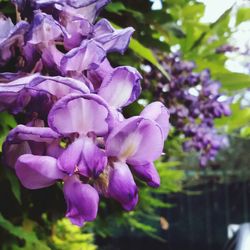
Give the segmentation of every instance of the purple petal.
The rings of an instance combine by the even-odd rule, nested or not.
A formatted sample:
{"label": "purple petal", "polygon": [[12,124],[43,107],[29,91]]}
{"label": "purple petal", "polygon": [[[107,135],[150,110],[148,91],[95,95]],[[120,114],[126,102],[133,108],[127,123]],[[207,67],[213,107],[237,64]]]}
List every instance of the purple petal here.
{"label": "purple petal", "polygon": [[132,175],[128,167],[125,163],[119,162],[114,162],[113,167],[110,171],[109,181],[108,192],[109,197],[110,197],[116,200],[121,204],[124,209],[128,211],[133,210],[136,205],[138,201],[138,194],[137,187],[135,183]]}
{"label": "purple petal", "polygon": [[8,136],[5,141],[3,147],[3,154],[5,163],[10,167],[14,167],[17,159],[20,155],[27,154],[44,155],[44,154],[52,156],[57,156],[61,153],[61,149],[59,145],[59,141],[60,139],[58,134],[53,131],[49,128],[39,127],[30,127],[22,125],[18,125],[18,126],[10,131]]}
{"label": "purple petal", "polygon": [[115,30],[111,25],[106,19],[101,19],[100,21],[95,24],[94,33],[95,33],[94,37],[95,41],[96,41],[102,44],[103,48],[108,52],[118,52],[122,54],[124,53],[128,46],[130,41],[130,39],[134,31],[134,29],[130,27],[131,28],[127,28],[119,30]]}
{"label": "purple petal", "polygon": [[27,22],[23,21],[18,22],[15,26],[13,24],[10,18],[6,18],[2,15],[0,13],[0,28],[1,32],[0,37],[0,65],[4,65],[12,56],[14,53],[12,49],[12,46],[17,45],[15,46],[19,47],[23,46],[23,37],[25,33],[28,29],[29,25]]}
{"label": "purple petal", "polygon": [[58,159],[58,168],[63,171],[68,173],[69,174],[73,174],[76,169],[78,166],[80,159],[81,153],[82,155],[83,145],[84,143],[82,139],[78,139],[68,146],[64,152],[62,153]]}
{"label": "purple petal", "polygon": [[158,173],[153,163],[149,163],[145,165],[133,165],[131,168],[136,175],[142,180],[146,182],[147,182],[148,185],[155,188],[160,186],[160,178]]}
{"label": "purple petal", "polygon": [[64,56],[61,61],[61,67],[64,72],[70,71],[74,71],[81,72],[84,70],[96,69],[106,57],[106,53],[104,49],[102,47],[92,40],[88,41],[84,41],[82,45],[80,47],[72,49],[66,54]]}
{"label": "purple petal", "polygon": [[0,73],[0,84],[5,83],[10,83],[11,81],[18,80],[20,78],[22,78],[26,76],[30,76],[27,73],[23,72],[14,72],[16,73],[10,72],[2,72],[4,73]]}
{"label": "purple petal", "polygon": [[81,183],[79,179],[74,175],[65,180],[64,185],[63,192],[64,190],[64,196],[67,203],[67,208],[66,217],[70,219],[72,223],[79,226],[83,225],[85,221],[92,221],[96,218],[98,207],[99,200],[99,196],[97,192],[93,187],[88,184]]}
{"label": "purple petal", "polygon": [[26,43],[22,48],[22,53],[25,59],[26,65],[28,70],[29,69],[31,71],[35,69],[38,69],[34,72],[41,72],[43,68],[43,66],[41,58],[41,51],[38,50],[38,46],[37,46],[34,44]]}
{"label": "purple petal", "polygon": [[170,126],[169,120],[170,116],[170,114],[167,108],[160,102],[153,102],[145,107],[143,111],[141,112],[140,116],[145,117],[143,118],[151,119],[157,122],[161,128],[165,139],[166,138],[167,138],[169,132]]}
{"label": "purple petal", "polygon": [[121,122],[117,126],[111,133],[108,137],[106,143],[106,149],[107,155],[115,157],[123,161],[127,161],[129,164],[136,165],[143,165],[152,162],[158,158],[162,154],[164,140],[163,139],[162,132],[158,124],[151,120],[146,119],[139,117],[132,117],[132,118],[125,120]]}
{"label": "purple petal", "polygon": [[44,14],[46,13],[37,12],[35,15],[32,23],[32,27],[28,35],[28,43],[33,44],[39,44],[43,43],[47,46],[48,42],[53,41],[58,38],[62,35],[66,33],[62,27],[58,22],[54,20],[52,16],[50,15]]}
{"label": "purple petal", "polygon": [[44,67],[52,71],[52,72],[59,73],[60,71],[60,63],[62,58],[64,54],[60,51],[58,50],[54,44],[50,45],[47,45],[44,49],[43,47],[42,54],[42,63]]}
{"label": "purple petal", "polygon": [[107,158],[104,152],[96,146],[92,139],[86,137],[82,138],[78,139],[68,146],[67,148],[60,156],[57,163],[59,169],[71,175],[75,172],[79,172],[82,175],[88,178],[97,178],[104,169],[107,164]]}
{"label": "purple petal", "polygon": [[8,83],[4,83],[0,84],[0,111],[2,111],[8,109],[14,110],[17,109],[22,109],[23,107],[20,102],[19,103],[18,97],[21,91],[36,77],[37,77],[37,74],[34,74],[34,75],[22,77],[17,79],[13,81]]}
{"label": "purple petal", "polygon": [[110,76],[105,77],[99,89],[98,94],[106,100],[112,107],[119,108],[127,105],[135,101],[138,97],[140,93],[141,89],[140,82],[141,76],[138,71],[131,67],[117,67]]}
{"label": "purple petal", "polygon": [[[66,1],[67,0],[34,0],[36,1],[32,0],[35,2],[32,4],[36,5],[34,6],[37,10],[38,9],[42,7],[47,7],[49,6],[52,7],[49,5],[60,4],[64,5]],[[53,5],[52,9],[54,7]]]}
{"label": "purple petal", "polygon": [[105,167],[107,164],[107,158],[104,152],[94,143],[92,139],[86,137],[84,138],[83,139],[83,143],[82,152],[78,168],[79,169],[79,173],[84,176],[96,179],[103,171]]}
{"label": "purple petal", "polygon": [[69,50],[75,48],[75,47],[79,47],[83,39],[89,38],[92,35],[93,31],[93,25],[87,20],[78,16],[75,16],[73,17],[69,15],[68,19],[65,26],[67,31],[70,35],[70,37],[65,37],[64,40],[64,44],[65,48]]}
{"label": "purple petal", "polygon": [[54,184],[58,180],[64,178],[65,174],[62,173],[57,167],[55,158],[47,156],[37,156],[29,154],[25,154],[20,156],[17,161],[15,167],[16,173],[23,186],[29,189],[38,189],[50,186]]}
{"label": "purple petal", "polygon": [[[100,0],[96,1],[92,0],[84,1],[77,1],[67,0],[70,1],[68,5],[74,6],[70,8],[71,7],[64,8],[69,12],[73,14],[71,15],[79,15],[86,19],[90,22],[92,23],[96,18],[97,17],[104,6],[108,4],[111,0]],[[78,6],[77,9],[73,8],[75,6]],[[72,2],[76,3],[73,5]],[[85,2],[86,4],[83,3]],[[90,3],[92,4],[89,4]],[[82,7],[83,6],[85,7]],[[79,7],[81,8],[78,8]]]}
{"label": "purple petal", "polygon": [[69,94],[61,99],[54,105],[49,114],[48,119],[49,126],[54,130],[59,133],[66,135],[73,133],[77,133],[80,135],[86,135],[91,132],[94,132],[97,136],[102,136],[108,133],[113,121],[112,115],[106,103],[98,96],[93,94],[79,95],[73,94]]}
{"label": "purple petal", "polygon": [[[99,0],[36,0],[35,2],[37,10],[38,9],[41,7],[47,6],[55,4],[67,5],[66,4],[77,9],[78,8],[85,7],[94,3],[98,1]],[[20,6],[20,2],[24,2],[21,0],[13,0],[11,1],[18,2]]]}
{"label": "purple petal", "polygon": [[[41,118],[45,120],[46,118],[47,120],[47,115],[52,106],[55,101],[53,97],[48,93],[44,91],[27,88],[24,88],[19,94],[17,98],[17,103],[19,107],[15,113],[16,113],[24,111],[24,107],[26,112],[25,113],[27,118],[34,116],[34,114],[36,114]],[[21,110],[20,106],[21,107],[23,108]]]}
{"label": "purple petal", "polygon": [[12,31],[14,27],[14,25],[11,20],[10,18],[6,18],[5,16],[1,15],[0,16],[0,27],[1,31],[0,38],[0,42],[2,42],[4,38],[5,39],[6,39]]}
{"label": "purple petal", "polygon": [[18,125],[17,127],[11,130],[6,140],[9,142],[14,143],[18,143],[24,141],[44,142],[48,143],[52,143],[54,140],[59,138],[59,134],[55,132],[51,129],[46,127],[30,127],[22,125]]}
{"label": "purple petal", "polygon": [[8,83],[10,82],[26,76],[28,75],[27,73],[23,72],[15,72],[17,73],[9,72],[2,72],[4,73],[0,73],[0,84],[4,83]]}
{"label": "purple petal", "polygon": [[98,0],[66,0],[66,3],[71,6],[75,8],[79,8],[88,6],[94,3],[100,1]]}
{"label": "purple petal", "polygon": [[83,82],[70,78],[58,76],[52,77],[43,76],[39,76],[35,78],[30,82],[29,87],[34,89],[46,91],[59,99],[60,98],[68,94],[73,93],[80,93],[84,94],[85,93],[89,93],[89,90],[87,86]]}
{"label": "purple petal", "polygon": [[33,78],[34,77],[27,76],[29,77],[25,77],[19,78],[11,82],[7,83],[1,83],[0,86],[0,93],[9,93],[7,92],[13,93],[11,92],[16,93],[18,92],[26,86]]}
{"label": "purple petal", "polygon": [[60,139],[56,140],[54,140],[54,141],[48,144],[46,144],[46,150],[45,155],[47,155],[55,158],[59,158],[61,154],[62,154],[64,150],[60,145]]}
{"label": "purple petal", "polygon": [[87,79],[87,75],[86,77],[82,72],[71,71],[69,74],[71,78],[73,78],[75,80],[82,82],[88,87],[89,91],[90,92],[87,92],[87,93],[91,92],[89,93],[95,93],[94,87],[92,83],[88,77]]}
{"label": "purple petal", "polygon": [[99,89],[101,84],[103,80],[107,75],[111,75],[114,69],[112,67],[109,62],[107,58],[105,58],[103,62],[100,64],[98,68],[94,70],[90,70],[87,72],[87,76],[90,81],[91,81],[93,86],[94,86],[94,89]]}
{"label": "purple petal", "polygon": [[3,160],[5,165],[11,168],[14,168],[17,160],[21,155],[26,154],[31,154],[32,152],[29,143],[25,141],[17,144],[13,144],[6,141],[3,144],[3,150],[2,148],[3,154]]}

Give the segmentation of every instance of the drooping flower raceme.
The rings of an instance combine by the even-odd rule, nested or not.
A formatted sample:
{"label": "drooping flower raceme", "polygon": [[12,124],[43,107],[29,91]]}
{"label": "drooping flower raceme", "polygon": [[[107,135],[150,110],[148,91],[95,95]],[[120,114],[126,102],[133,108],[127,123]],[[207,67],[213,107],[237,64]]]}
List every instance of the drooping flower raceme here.
{"label": "drooping flower raceme", "polygon": [[[130,28],[116,31],[106,19],[101,19],[95,23],[96,16],[109,0],[53,1],[14,1],[22,17],[29,22],[20,21],[15,25],[8,19],[2,17],[0,25],[4,25],[6,33],[0,43],[0,49],[7,53],[0,61],[4,67],[0,68],[0,111],[6,110],[12,114],[22,116],[24,122],[11,130],[3,145],[4,163],[15,171],[23,186],[29,189],[38,189],[50,186],[59,181],[63,183],[63,191],[67,207],[66,216],[75,224],[80,226],[96,218],[100,197],[113,198],[126,210],[133,210],[138,201],[138,189],[134,179],[134,175],[147,183],[150,187],[159,187],[160,179],[153,162],[160,157],[169,129],[169,111],[159,102],[151,103],[137,117],[124,118],[122,108],[134,102],[140,94],[141,89],[140,85],[141,75],[137,70],[129,66],[112,67],[107,58],[107,53],[114,52],[124,53],[134,30]],[[11,66],[11,71],[6,72],[9,62],[14,59],[17,63]],[[19,50],[10,49],[15,45]]]}
{"label": "drooping flower raceme", "polygon": [[[171,116],[171,123],[175,128],[176,132],[185,136],[186,140],[183,144],[184,151],[196,150],[199,154],[200,166],[205,167],[210,160],[214,160],[219,150],[228,145],[227,137],[218,133],[214,127],[214,119],[224,116],[228,116],[231,114],[230,107],[230,100],[220,93],[220,83],[211,79],[210,73],[207,69],[199,73],[193,72],[195,68],[194,62],[188,61],[182,61],[180,55],[176,54],[164,55],[161,58],[161,63],[166,71],[170,74],[170,79],[168,82],[163,75],[152,70],[144,75],[145,77],[145,87],[148,88],[155,98],[163,102],[169,109]],[[149,80],[157,82],[155,84],[148,84]]]}

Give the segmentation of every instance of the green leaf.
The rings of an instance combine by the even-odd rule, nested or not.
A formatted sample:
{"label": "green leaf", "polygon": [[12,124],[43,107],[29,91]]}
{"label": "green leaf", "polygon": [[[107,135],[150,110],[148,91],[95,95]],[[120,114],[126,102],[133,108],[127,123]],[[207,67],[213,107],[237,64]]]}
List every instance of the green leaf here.
{"label": "green leaf", "polygon": [[12,235],[20,239],[25,240],[25,241],[27,244],[27,248],[15,248],[18,249],[33,249],[30,247],[32,244],[33,248],[34,249],[43,250],[50,250],[44,243],[37,238],[36,234],[32,231],[26,231],[24,227],[18,226],[13,225],[12,223],[3,217],[1,213],[0,214],[0,226]]}
{"label": "green leaf", "polygon": [[144,224],[135,219],[131,217],[128,218],[130,225],[131,223],[131,226],[136,228],[137,229],[147,232],[152,232],[152,233],[156,232],[156,229],[149,225]]}
{"label": "green leaf", "polygon": [[246,108],[242,109],[240,106],[240,103],[235,103],[231,105],[232,115],[232,116],[220,118],[215,120],[215,123],[217,127],[224,127],[228,133],[229,133],[237,129],[244,127],[250,123],[250,108]]}
{"label": "green leaf", "polygon": [[[211,42],[207,42],[214,36],[218,36],[220,37],[221,45],[224,43],[224,36],[225,32],[228,32],[228,34],[230,30],[228,26],[230,18],[230,14],[232,9],[232,7],[228,9],[215,21],[215,22],[209,25],[209,28],[205,28],[204,26],[200,26],[203,27],[203,31],[200,35],[195,41],[192,46],[191,50],[193,50],[203,46],[207,47]],[[196,23],[195,26],[197,25]]]}
{"label": "green leaf", "polygon": [[217,73],[213,75],[213,79],[214,77],[216,81],[217,80],[221,81],[223,89],[225,89],[231,91],[239,90],[245,88],[249,88],[250,86],[250,75],[239,73],[227,72],[229,73]]}
{"label": "green leaf", "polygon": [[245,138],[246,137],[250,137],[250,127],[248,126],[244,127],[240,130],[240,136]]}
{"label": "green leaf", "polygon": [[18,181],[16,176],[14,175],[12,171],[7,168],[5,168],[5,173],[7,178],[10,183],[11,188],[12,192],[19,203],[20,205],[21,203],[21,192],[20,185],[19,181]]}
{"label": "green leaf", "polygon": [[176,167],[180,165],[182,163],[179,161],[170,161],[166,162],[156,161],[155,164],[157,168],[157,169],[168,168]]}
{"label": "green leaf", "polygon": [[109,4],[108,4],[105,9],[109,12],[112,13],[119,14],[117,15],[122,15],[122,12],[126,12],[130,13],[135,17],[139,19],[142,19],[143,17],[142,13],[126,7],[122,2],[113,2]]}
{"label": "green leaf", "polygon": [[0,153],[2,149],[2,143],[3,143],[5,139],[7,134],[8,134],[9,130],[13,128],[17,125],[15,120],[14,117],[6,112],[2,112],[4,113],[0,113]]}
{"label": "green leaf", "polygon": [[250,19],[250,8],[242,8],[238,10],[236,20],[236,25],[238,25],[243,22],[245,21],[249,21]]}
{"label": "green leaf", "polygon": [[82,249],[91,250],[96,250],[97,248],[94,244],[94,235],[89,233],[82,233],[81,228],[72,224],[68,219],[64,218],[65,219],[58,220],[54,227],[53,228],[51,239],[55,249],[66,250],[78,250]]}
{"label": "green leaf", "polygon": [[168,74],[157,60],[155,56],[154,55],[151,50],[142,45],[141,43],[136,40],[132,38],[129,46],[135,53],[144,59],[145,59],[150,62],[159,69],[164,76],[169,80],[170,79],[169,74]]}
{"label": "green leaf", "polygon": [[[169,74],[167,73],[158,61],[151,50],[140,43],[140,42],[133,38],[132,37],[129,46],[129,48],[133,50],[137,55],[146,60],[150,62],[159,69],[164,76],[169,80],[170,80]],[[113,27],[117,29],[121,29],[122,28],[116,25],[117,24],[112,23]]]}
{"label": "green leaf", "polygon": [[126,10],[126,8],[122,2],[115,2],[108,4],[105,9],[109,12],[114,13],[118,14],[116,13],[118,12]]}

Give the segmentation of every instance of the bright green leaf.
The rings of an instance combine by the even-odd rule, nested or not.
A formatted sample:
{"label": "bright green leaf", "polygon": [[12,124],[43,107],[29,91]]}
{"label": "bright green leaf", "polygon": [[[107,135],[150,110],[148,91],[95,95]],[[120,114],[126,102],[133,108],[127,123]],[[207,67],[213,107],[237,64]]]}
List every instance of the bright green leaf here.
{"label": "bright green leaf", "polygon": [[229,133],[237,129],[244,127],[250,123],[250,108],[247,108],[243,109],[240,107],[240,103],[231,104],[232,116],[220,118],[215,120],[215,123],[217,127],[225,127],[228,133]]}
{"label": "bright green leaf", "polygon": [[240,130],[240,136],[243,137],[250,137],[250,127],[248,126],[244,127]]}
{"label": "bright green leaf", "polygon": [[107,5],[105,9],[110,12],[115,13],[117,14],[118,12],[126,10],[126,9],[123,3],[121,2],[112,2],[114,3],[109,3],[111,4]]}
{"label": "bright green leaf", "polygon": [[[139,56],[144,59],[145,59],[150,62],[159,69],[164,76],[168,79],[170,79],[169,75],[168,74],[161,65],[156,58],[151,50],[147,48],[138,41],[137,40],[132,38],[130,42],[129,47],[131,49]],[[115,28],[120,29],[120,27],[115,24],[112,23],[112,24]]]}
{"label": "bright green leaf", "polygon": [[239,90],[245,88],[249,88],[250,86],[250,75],[239,73],[227,72],[229,73],[219,73],[213,74],[213,78],[216,80],[219,80],[222,84],[223,89],[229,90],[230,91]]}
{"label": "bright green leaf", "polygon": [[248,21],[250,20],[250,8],[242,8],[238,10],[236,20],[236,25],[239,25],[241,22]]}

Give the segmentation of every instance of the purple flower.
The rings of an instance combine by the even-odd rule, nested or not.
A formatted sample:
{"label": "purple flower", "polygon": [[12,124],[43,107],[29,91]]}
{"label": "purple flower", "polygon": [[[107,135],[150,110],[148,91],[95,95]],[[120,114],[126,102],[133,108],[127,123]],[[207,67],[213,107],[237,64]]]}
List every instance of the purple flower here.
{"label": "purple flower", "polygon": [[27,39],[28,43],[36,45],[44,45],[42,46],[50,45],[51,41],[53,44],[55,40],[59,39],[62,34],[66,34],[65,31],[59,23],[50,15],[48,15],[44,13],[39,12],[35,14]]}
{"label": "purple flower", "polygon": [[85,221],[92,221],[96,218],[98,209],[99,196],[95,188],[94,189],[91,185],[83,183],[74,175],[69,177],[65,180],[63,189],[65,198],[67,205],[67,211],[66,216],[70,219],[73,224],[77,225],[82,226]]}
{"label": "purple flower", "polygon": [[36,113],[39,115],[47,115],[50,109],[56,100],[70,93],[83,93],[81,94],[89,93],[89,89],[83,82],[70,78],[57,76],[53,77],[42,76],[37,74],[33,75],[20,78],[8,83],[0,84],[0,110],[8,110],[14,113],[20,113],[24,108],[31,113]]}
{"label": "purple flower", "polygon": [[93,30],[94,34],[94,35],[93,39],[101,44],[104,49],[108,52],[118,52],[122,54],[124,53],[128,46],[130,41],[130,39],[134,31],[134,29],[130,27],[125,29],[117,30],[114,29],[111,25],[108,20],[104,19],[102,19],[96,23]]}
{"label": "purple flower", "polygon": [[140,115],[145,118],[150,119],[151,119],[157,122],[160,127],[161,127],[164,138],[165,140],[167,137],[169,132],[170,126],[169,122],[170,114],[167,108],[160,102],[153,102],[145,107],[143,111],[142,111]]}
{"label": "purple flower", "polygon": [[57,168],[56,159],[52,157],[48,156],[42,156],[26,154],[22,154],[18,159],[15,166],[16,173],[18,177],[22,182],[23,186],[29,189],[38,189],[50,186],[56,183],[57,180],[64,178],[65,174]]}
{"label": "purple flower", "polygon": [[[100,12],[110,1],[111,0],[99,0],[93,1],[95,0],[83,1],[73,1],[69,0],[62,10],[62,11],[66,11],[68,12],[72,15],[78,15],[92,23],[93,22],[95,21]],[[72,3],[74,2],[75,4]]]}
{"label": "purple flower", "polygon": [[[35,14],[35,15],[28,34],[27,33],[26,42],[27,42],[24,48],[24,55],[27,61],[33,62],[31,63],[33,64],[37,63],[33,59],[38,60],[41,58],[44,65],[50,69],[54,67],[60,72],[60,62],[62,58],[63,53],[59,51],[56,47],[56,42],[63,41],[63,36],[67,37],[69,36],[63,26],[58,22],[50,15],[43,13],[39,12]],[[36,57],[33,57],[35,53]]]}
{"label": "purple flower", "polygon": [[17,158],[23,154],[47,155],[55,157],[59,156],[61,154],[62,150],[59,145],[60,139],[60,135],[55,132],[49,128],[44,127],[44,122],[40,120],[34,120],[30,125],[34,126],[30,126],[18,125],[15,129],[11,130],[4,143],[3,147],[4,161],[9,167],[14,168]]}
{"label": "purple flower", "polygon": [[92,38],[93,32],[94,27],[93,26],[88,20],[78,16],[72,16],[66,13],[61,17],[64,19],[63,21],[65,28],[70,36],[65,36],[64,39],[64,47],[68,50],[75,48],[80,46],[83,40]]}
{"label": "purple flower", "polygon": [[[151,81],[156,81],[156,84],[145,85],[149,90],[153,92],[155,97],[166,105],[169,109],[171,116],[171,123],[175,128],[175,132],[183,135],[188,139],[183,145],[184,150],[188,151],[195,149],[199,154],[200,162],[202,166],[210,160],[214,159],[217,153],[222,146],[215,146],[215,142],[220,136],[214,131],[214,119],[230,115],[230,101],[229,99],[223,102],[220,101],[221,93],[219,92],[221,83],[212,80],[209,70],[204,70],[199,73],[194,73],[195,64],[192,62],[182,61],[179,54],[171,54],[162,58],[161,62],[164,68],[168,71],[171,76],[170,82],[166,82],[165,77],[160,74],[156,74],[153,70],[146,74],[148,84]],[[154,106],[157,107],[155,103],[148,112],[149,118],[153,119],[153,114],[157,114],[154,110]],[[213,138],[212,141],[204,138]],[[163,124],[164,118],[161,119]]]}
{"label": "purple flower", "polygon": [[106,75],[103,80],[100,87],[97,92],[98,94],[107,101],[109,105],[117,109],[128,105],[136,100],[140,94],[141,90],[140,81],[142,77],[137,70],[131,67],[127,67],[123,66],[124,67],[118,67],[114,69],[111,73]]}
{"label": "purple flower", "polygon": [[24,42],[24,37],[23,37],[29,26],[28,22],[22,21],[19,22],[15,25],[13,24],[10,18],[7,18],[0,14],[0,27],[1,31],[0,38],[0,66],[2,66],[6,64],[10,58],[14,56],[13,49],[12,49],[14,46],[19,48],[20,49]]}
{"label": "purple flower", "polygon": [[67,205],[67,210],[66,215],[71,221],[74,224],[81,226],[83,225],[85,221],[91,221],[95,219],[97,214],[99,200],[99,196],[96,190],[92,186],[88,184],[82,183],[77,175],[68,175],[60,170],[57,166],[57,161],[55,158],[48,156],[41,156],[25,154],[18,158],[15,167],[16,173],[18,177],[26,188],[33,189],[37,189],[47,187],[52,185],[60,179],[64,181],[64,185],[63,190],[65,198]]}
{"label": "purple flower", "polygon": [[[9,132],[3,146],[4,163],[13,169],[24,187],[31,189],[38,189],[51,186],[59,181],[64,183],[63,190],[67,208],[66,216],[75,224],[81,226],[87,221],[91,221],[96,218],[99,200],[99,195],[117,200],[125,210],[132,210],[138,202],[138,189],[133,177],[133,173],[150,186],[159,187],[160,179],[153,163],[161,155],[165,139],[169,131],[169,111],[159,102],[153,103],[145,108],[139,116],[124,119],[122,108],[134,102],[141,93],[140,81],[142,77],[136,69],[128,66],[112,67],[107,58],[107,53],[114,52],[124,53],[127,48],[134,29],[130,28],[116,30],[105,18],[94,23],[101,10],[110,0],[26,0],[13,0],[21,14],[30,24],[20,21],[15,27],[9,19],[0,19],[0,26],[5,31],[0,39],[0,52],[3,51],[0,57],[0,64],[5,64],[12,56],[18,63],[12,72],[0,73],[0,111],[6,110],[22,118],[25,125],[20,124]],[[12,47],[21,49],[19,54],[12,54]],[[193,65],[186,65],[187,70]]]}
{"label": "purple flower", "polygon": [[99,176],[94,183],[94,185],[98,192],[106,197],[112,198],[118,201],[124,209],[129,211],[135,208],[138,201],[138,190],[132,174],[132,172],[149,185],[153,187],[158,187],[160,184],[159,176],[152,162],[161,155],[164,141],[162,131],[159,125],[152,120],[146,119],[142,117],[133,117],[119,123],[110,133],[105,142],[105,151],[108,158],[107,164]]}
{"label": "purple flower", "polygon": [[[62,179],[65,183],[64,188],[64,194],[68,207],[66,216],[70,218],[73,223],[80,225],[95,218],[98,206],[99,194],[112,198],[121,203],[124,209],[129,210],[133,209],[137,203],[138,199],[137,187],[134,181],[132,172],[153,187],[158,187],[161,182],[153,163],[161,154],[167,129],[162,122],[164,117],[168,122],[169,114],[160,103],[155,103],[153,120],[141,117],[134,117],[117,123],[113,128],[114,118],[106,102],[100,97],[94,94],[77,94],[73,93],[63,97],[56,102],[49,113],[48,120],[50,128],[38,127],[29,127],[21,125],[11,131],[5,143],[4,152],[15,156],[11,163],[15,165],[17,175],[24,186],[31,189],[35,189],[49,186]],[[68,145],[64,149],[59,146],[61,138],[68,138]],[[149,116],[150,106],[142,113]],[[77,191],[73,194],[70,190],[77,187]],[[94,187],[87,184],[90,179]],[[79,203],[79,199],[86,201]],[[90,210],[88,204],[92,204]]]}
{"label": "purple flower", "polygon": [[[21,125],[11,131],[7,139],[4,152],[7,156],[14,155],[15,168],[17,175],[24,186],[30,189],[36,189],[52,185],[57,181],[61,179],[65,180],[64,193],[68,207],[66,216],[70,218],[72,222],[81,225],[86,221],[92,220],[95,218],[99,200],[97,192],[88,183],[80,183],[79,174],[87,179],[91,178],[96,179],[100,175],[107,163],[107,158],[102,149],[98,147],[95,141],[95,136],[102,136],[108,133],[110,128],[109,121],[112,125],[112,118],[106,103],[98,96],[91,94],[80,95],[70,94],[60,99],[55,105],[50,112],[48,120],[51,128],[37,127],[29,127]],[[58,151],[54,150],[59,147],[60,139],[66,137],[73,141],[64,149]],[[79,187],[73,196],[70,190],[76,186]],[[87,202],[79,203],[79,199],[83,199]],[[94,210],[89,208],[89,204],[93,204]],[[53,145],[53,149],[49,148]],[[49,155],[52,151],[53,155]],[[69,121],[66,123],[62,121]]]}
{"label": "purple flower", "polygon": [[[70,94],[62,98],[54,105],[49,114],[48,119],[49,126],[55,131],[60,134],[67,135],[73,134],[75,133],[79,136],[83,136],[89,133],[93,133],[97,136],[104,136],[108,134],[113,123],[113,118],[109,108],[105,101],[97,95],[93,94],[80,95],[74,94]],[[65,123],[61,122],[69,120],[69,122]]]}
{"label": "purple flower", "polygon": [[159,177],[156,170],[154,169],[153,162],[155,160],[161,155],[164,141],[162,131],[158,124],[151,120],[145,119],[141,117],[134,117],[123,121],[111,132],[106,141],[106,152],[109,158],[108,170],[106,172],[106,178],[104,178],[107,183],[107,187],[101,185],[100,191],[107,196],[115,199],[122,204],[123,208],[127,210],[130,210],[134,208],[138,200],[136,184],[135,184],[129,168],[143,180],[146,180],[149,185],[154,186],[159,186]]}
{"label": "purple flower", "polygon": [[83,42],[80,47],[75,48],[71,50],[63,56],[60,63],[61,63],[61,68],[64,73],[68,72],[69,71],[75,71],[80,73],[85,70],[89,70],[98,68],[98,67],[105,58],[106,57],[106,53],[102,47],[99,44],[92,40],[88,41],[83,41]]}

